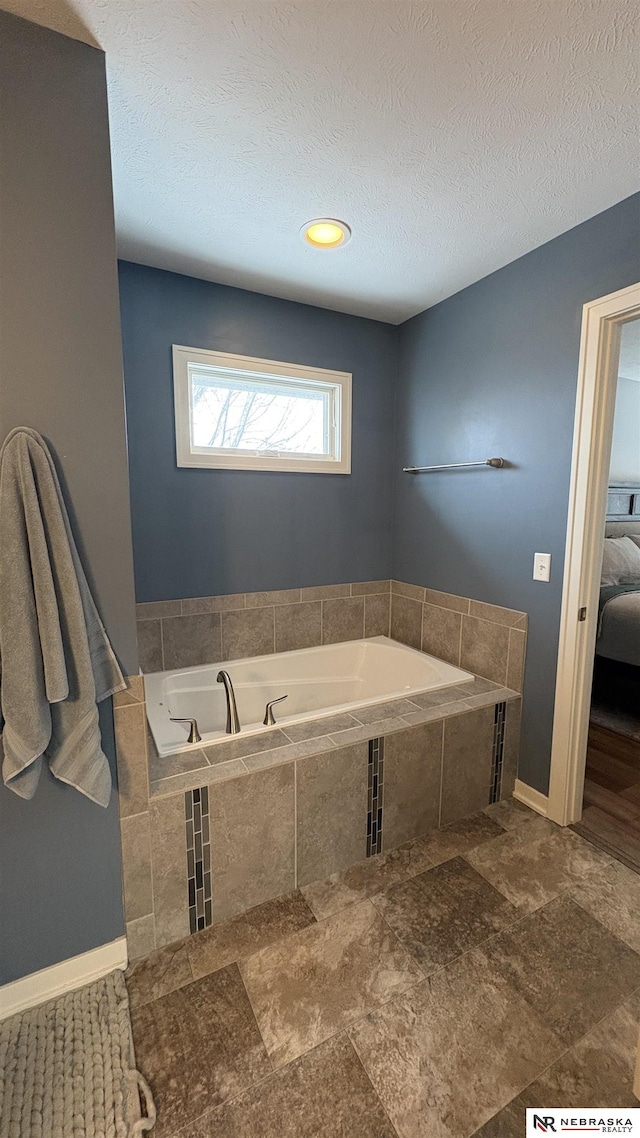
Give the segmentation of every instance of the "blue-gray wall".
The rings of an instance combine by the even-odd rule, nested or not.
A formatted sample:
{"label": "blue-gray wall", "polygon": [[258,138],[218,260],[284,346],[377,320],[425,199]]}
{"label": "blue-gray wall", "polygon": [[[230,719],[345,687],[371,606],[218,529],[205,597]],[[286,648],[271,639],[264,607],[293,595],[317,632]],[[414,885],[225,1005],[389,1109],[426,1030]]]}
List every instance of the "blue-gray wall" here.
{"label": "blue-gray wall", "polygon": [[[0,250],[0,439],[18,424],[34,427],[50,440],[66,488],[78,542],[105,623],[124,669],[131,674],[137,668],[124,409],[104,56],[92,48],[0,11]],[[0,985],[115,939],[124,933],[117,796],[106,811],[44,772],[34,798],[27,803],[0,784]],[[114,768],[113,725],[109,701],[101,707],[104,746]]]}
{"label": "blue-gray wall", "polygon": [[[520,777],[541,791],[547,792],[582,305],[640,280],[640,195],[634,196],[568,232],[401,326],[397,409],[394,574],[397,578],[527,611],[530,615]],[[417,476],[401,475],[399,467],[481,459],[495,455],[505,456],[513,466],[503,471],[484,469]],[[537,551],[552,553],[552,576],[549,585],[532,581],[533,554]]]}
{"label": "blue-gray wall", "polygon": [[[392,557],[393,431],[397,328],[384,324],[125,262],[119,264],[137,601],[281,588],[389,577]],[[312,474],[180,469],[176,467],[171,350],[174,343],[353,372],[352,476]]]}

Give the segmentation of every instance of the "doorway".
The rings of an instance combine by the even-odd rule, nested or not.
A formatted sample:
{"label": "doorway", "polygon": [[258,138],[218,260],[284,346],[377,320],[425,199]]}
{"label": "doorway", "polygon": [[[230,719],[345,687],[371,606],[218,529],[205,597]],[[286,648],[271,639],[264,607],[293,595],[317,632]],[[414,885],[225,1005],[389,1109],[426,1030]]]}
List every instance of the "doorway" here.
{"label": "doorway", "polygon": [[[546,814],[561,825],[582,823],[590,719],[592,684],[596,646],[601,634],[600,602],[606,517],[611,515],[610,465],[622,334],[626,325],[640,319],[640,283],[584,305],[583,315],[565,561],[550,782]],[[620,520],[633,520],[634,511],[640,523],[640,487],[636,496],[630,492],[628,511]]]}

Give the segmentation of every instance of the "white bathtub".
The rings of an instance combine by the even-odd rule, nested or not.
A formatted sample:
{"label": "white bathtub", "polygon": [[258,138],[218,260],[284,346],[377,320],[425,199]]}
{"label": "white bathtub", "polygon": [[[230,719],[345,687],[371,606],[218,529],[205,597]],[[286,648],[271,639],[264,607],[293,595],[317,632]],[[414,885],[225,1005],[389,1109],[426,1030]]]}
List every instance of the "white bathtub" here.
{"label": "white bathtub", "polygon": [[[327,715],[465,682],[473,678],[471,674],[438,659],[383,636],[331,645],[146,675],[145,686],[148,721],[160,756],[230,740],[226,732],[226,703],[224,687],[215,680],[220,669],[228,670],[233,682],[243,737],[275,730],[262,725],[266,703],[286,693],[288,699],[274,708],[278,727]],[[172,718],[196,718],[202,739],[199,744],[187,744],[188,725],[170,722]]]}

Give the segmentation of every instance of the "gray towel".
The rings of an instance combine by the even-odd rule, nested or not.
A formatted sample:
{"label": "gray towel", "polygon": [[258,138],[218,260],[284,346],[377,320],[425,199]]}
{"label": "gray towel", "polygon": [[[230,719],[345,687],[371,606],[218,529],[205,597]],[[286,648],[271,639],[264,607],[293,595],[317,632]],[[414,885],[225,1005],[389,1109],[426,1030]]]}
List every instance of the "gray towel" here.
{"label": "gray towel", "polygon": [[105,808],[112,793],[110,767],[101,747],[97,702],[127,687],[92,598],[76,548],[55,467],[44,439],[30,428],[17,428],[9,434],[0,452],[0,751],[4,784],[28,800],[36,790],[44,757],[55,777],[72,786]]}

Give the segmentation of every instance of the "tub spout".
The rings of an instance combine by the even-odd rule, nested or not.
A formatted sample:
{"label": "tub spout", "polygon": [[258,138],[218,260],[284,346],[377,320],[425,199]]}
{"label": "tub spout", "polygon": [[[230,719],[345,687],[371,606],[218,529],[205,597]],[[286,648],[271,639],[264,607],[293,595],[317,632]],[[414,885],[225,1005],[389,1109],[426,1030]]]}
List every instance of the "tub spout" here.
{"label": "tub spout", "polygon": [[239,733],[241,729],[233,686],[229,673],[224,670],[220,670],[217,676],[217,682],[224,684],[225,689],[227,710],[226,731],[227,734],[234,734]]}

